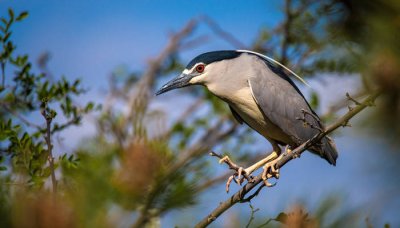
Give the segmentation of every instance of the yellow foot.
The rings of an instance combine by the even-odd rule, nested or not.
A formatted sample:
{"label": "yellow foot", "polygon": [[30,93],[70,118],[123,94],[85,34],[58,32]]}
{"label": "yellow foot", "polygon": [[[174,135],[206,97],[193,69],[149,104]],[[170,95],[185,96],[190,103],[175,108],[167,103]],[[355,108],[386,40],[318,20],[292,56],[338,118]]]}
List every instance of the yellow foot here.
{"label": "yellow foot", "polygon": [[228,156],[225,156],[219,160],[219,162],[220,164],[225,163],[229,165],[231,169],[235,169],[236,171],[236,173],[232,176],[237,176],[237,179],[234,181],[238,183],[238,181],[242,178],[242,174],[244,177],[249,175],[251,173],[247,173],[245,169],[242,167],[238,166],[234,163],[232,161]]}
{"label": "yellow foot", "polygon": [[229,157],[227,156],[222,157],[219,161],[219,164],[226,163],[232,163],[233,165],[233,163]]}
{"label": "yellow foot", "polygon": [[245,170],[246,173],[250,174],[257,170],[267,163],[274,160],[278,157],[278,153],[280,152],[273,151],[273,152],[263,159],[259,161],[247,168]]}
{"label": "yellow foot", "polygon": [[[229,192],[229,188],[232,181],[236,182],[237,184],[241,185],[245,179],[251,183],[252,179],[251,174],[255,171],[264,166],[264,173],[265,171],[265,167],[273,163],[270,163],[278,159],[280,152],[273,151],[272,153],[263,159],[257,162],[249,167],[245,169],[242,167],[237,166],[236,164],[232,162],[230,158],[227,156],[220,158],[219,163],[225,163],[232,169],[236,171],[233,175],[229,177],[226,183],[226,192]],[[273,177],[271,176],[267,176],[267,173],[265,173],[265,180],[263,176],[264,184],[265,182],[268,187],[273,186],[269,183],[268,183],[267,179]],[[273,172],[270,173],[276,173],[275,167],[273,167]],[[218,156],[214,153],[212,153],[213,156]],[[279,174],[276,175],[279,177]]]}
{"label": "yellow foot", "polygon": [[263,178],[264,183],[267,187],[271,187],[275,185],[268,182],[268,178],[269,179],[273,177],[277,179],[279,179],[280,174],[278,168],[276,168],[276,165],[283,156],[285,156],[285,153],[282,153],[280,156],[273,160],[265,164],[263,167],[262,180]]}

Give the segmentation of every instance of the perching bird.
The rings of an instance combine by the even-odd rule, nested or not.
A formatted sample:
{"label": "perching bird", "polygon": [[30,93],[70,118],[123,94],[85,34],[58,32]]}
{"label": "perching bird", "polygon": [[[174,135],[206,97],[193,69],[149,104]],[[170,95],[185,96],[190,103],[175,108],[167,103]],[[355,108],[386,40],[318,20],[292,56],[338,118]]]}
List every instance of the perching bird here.
{"label": "perching bird", "polygon": [[[174,89],[192,85],[204,85],[211,92],[229,105],[233,115],[240,124],[245,123],[267,139],[272,145],[274,152],[264,159],[242,171],[248,175],[264,165],[263,179],[267,185],[267,172],[277,172],[274,167],[281,153],[280,145],[295,148],[317,134],[323,129],[318,116],[312,109],[303,95],[290,78],[290,76],[295,76],[302,80],[296,74],[278,62],[268,57],[258,53],[242,50],[229,50],[208,52],[195,57],[186,67],[181,75],[165,84],[156,94],[158,95]],[[335,165],[338,154],[333,140],[328,137],[324,137],[319,144],[315,145],[308,150],[313,153],[319,155],[331,164]]]}

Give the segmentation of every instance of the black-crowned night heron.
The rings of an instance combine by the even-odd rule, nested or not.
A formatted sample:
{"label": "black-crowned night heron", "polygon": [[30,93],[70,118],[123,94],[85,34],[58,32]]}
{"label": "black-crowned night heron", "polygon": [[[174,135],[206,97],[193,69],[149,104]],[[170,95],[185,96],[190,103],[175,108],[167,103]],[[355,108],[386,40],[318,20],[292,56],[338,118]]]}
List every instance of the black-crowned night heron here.
{"label": "black-crowned night heron", "polygon": [[[245,123],[267,139],[272,145],[274,151],[270,155],[242,171],[248,175],[263,166],[263,179],[268,186],[267,173],[273,173],[276,177],[279,171],[274,168],[276,163],[282,155],[280,145],[295,148],[317,134],[323,127],[317,115],[312,109],[301,92],[288,76],[298,76],[286,67],[271,58],[254,52],[241,50],[231,50],[227,51],[215,51],[202,54],[196,57],[187,65],[182,74],[164,85],[157,93],[158,95],[174,89],[197,84],[206,86],[211,92],[229,105],[233,115],[239,123]],[[335,165],[338,155],[333,140],[326,136],[320,143],[308,149],[313,153],[319,155],[331,164]]]}

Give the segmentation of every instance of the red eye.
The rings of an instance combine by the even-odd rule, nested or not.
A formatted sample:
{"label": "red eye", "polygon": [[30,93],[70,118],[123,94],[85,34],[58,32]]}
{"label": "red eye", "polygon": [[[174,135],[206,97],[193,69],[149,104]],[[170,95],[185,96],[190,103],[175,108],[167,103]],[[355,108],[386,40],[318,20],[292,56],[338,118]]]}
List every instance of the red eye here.
{"label": "red eye", "polygon": [[202,64],[198,64],[200,65],[196,66],[196,70],[198,73],[202,73],[204,71],[205,67],[206,66]]}

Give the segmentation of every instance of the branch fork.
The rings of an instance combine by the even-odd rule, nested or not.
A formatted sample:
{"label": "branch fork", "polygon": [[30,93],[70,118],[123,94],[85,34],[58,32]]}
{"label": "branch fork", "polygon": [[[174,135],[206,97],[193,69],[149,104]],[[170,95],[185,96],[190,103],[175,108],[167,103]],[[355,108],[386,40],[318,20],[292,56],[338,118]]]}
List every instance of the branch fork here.
{"label": "branch fork", "polygon": [[320,132],[321,132],[325,131],[320,127],[313,124],[306,120],[306,116],[308,115],[312,117],[320,126],[321,124],[320,119],[314,114],[306,110],[302,109],[301,108],[302,117],[296,117],[296,120],[301,120],[306,128],[306,126],[308,126],[314,129],[316,129]]}

